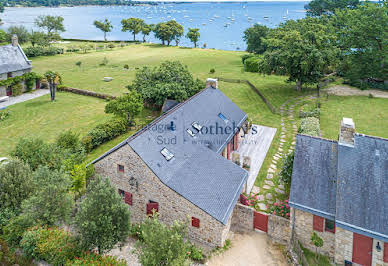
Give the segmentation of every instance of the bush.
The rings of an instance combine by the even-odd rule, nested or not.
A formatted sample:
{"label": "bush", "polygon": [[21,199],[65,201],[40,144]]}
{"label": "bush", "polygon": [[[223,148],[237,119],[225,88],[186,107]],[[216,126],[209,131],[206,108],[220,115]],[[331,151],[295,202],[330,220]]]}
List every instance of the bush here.
{"label": "bush", "polygon": [[4,239],[10,246],[15,247],[19,246],[19,244],[25,231],[29,228],[33,226],[34,226],[34,224],[33,220],[24,215],[20,215],[11,219],[7,225],[2,228],[3,232],[3,237]]}
{"label": "bush", "polygon": [[81,67],[82,63],[83,62],[79,61],[75,63],[76,66]]}
{"label": "bush", "polygon": [[39,226],[31,228],[24,233],[21,242],[21,247],[26,255],[31,258],[42,260],[54,265],[61,265],[65,264],[68,260],[80,255],[81,253],[78,247],[76,240],[72,237],[70,233],[62,229],[52,228],[47,228]]}
{"label": "bush", "polygon": [[28,47],[23,49],[27,57],[47,56],[51,56],[64,53],[64,49],[62,48],[61,48],[50,46],[48,47],[37,46],[33,47]]}
{"label": "bush", "polygon": [[127,64],[125,64],[124,67],[124,69],[129,69],[129,65]]}
{"label": "bush", "polygon": [[10,111],[6,110],[0,110],[0,121],[4,121],[6,119],[10,116]]}
{"label": "bush", "polygon": [[106,66],[107,65],[109,61],[108,60],[105,56],[103,60],[100,64],[100,66]]}
{"label": "bush", "polygon": [[195,245],[190,245],[188,249],[188,254],[191,259],[197,261],[203,261],[204,257],[202,249],[198,249]]}
{"label": "bush", "polygon": [[256,57],[255,56],[254,54],[246,54],[240,57],[242,58],[242,63],[245,64],[245,60],[252,57]]}
{"label": "bush", "polygon": [[80,257],[76,257],[76,258],[72,260],[68,260],[65,265],[66,266],[93,266],[100,265],[119,266],[126,266],[127,264],[125,260],[121,259],[117,259],[116,257],[104,255],[100,255],[93,252],[86,252]]}
{"label": "bush", "polygon": [[98,125],[90,131],[88,133],[81,141],[86,151],[90,152],[92,150],[102,144],[114,138],[123,134],[127,131],[127,124],[124,119],[114,118],[102,124]]}
{"label": "bush", "polygon": [[28,266],[32,265],[32,262],[26,258],[22,256],[18,255],[14,252],[13,252],[9,249],[7,244],[4,240],[0,239],[0,265],[11,265]]}
{"label": "bush", "polygon": [[261,62],[261,58],[259,57],[250,57],[246,59],[244,65],[244,70],[248,72],[258,72],[259,68],[259,63]]}
{"label": "bush", "polygon": [[79,149],[80,147],[80,145],[79,134],[72,132],[74,131],[68,130],[61,133],[60,134],[57,138],[56,141],[56,145],[59,147],[63,149],[68,149],[72,151],[75,151]]}
{"label": "bush", "polygon": [[280,179],[285,185],[286,190],[289,191],[290,189],[292,174],[294,158],[294,152],[290,152],[285,158],[283,158],[281,171],[280,172]]}
{"label": "bush", "polygon": [[23,86],[20,84],[22,83],[18,83],[12,86],[12,96],[17,96],[22,94]]}
{"label": "bush", "polygon": [[302,134],[314,136],[320,136],[320,126],[319,119],[318,119],[314,117],[309,117],[301,119],[301,124],[299,128],[298,132]]}
{"label": "bush", "polygon": [[286,201],[280,201],[280,203],[276,203],[276,202],[270,207],[269,208],[269,212],[274,215],[280,216],[288,219],[290,216],[290,207],[288,204],[288,200],[284,200]]}
{"label": "bush", "polygon": [[212,70],[211,68],[209,72],[212,74],[216,73],[215,72],[215,69],[213,67]]}
{"label": "bush", "polygon": [[115,44],[111,43],[110,43],[106,46],[111,49],[115,48]]}

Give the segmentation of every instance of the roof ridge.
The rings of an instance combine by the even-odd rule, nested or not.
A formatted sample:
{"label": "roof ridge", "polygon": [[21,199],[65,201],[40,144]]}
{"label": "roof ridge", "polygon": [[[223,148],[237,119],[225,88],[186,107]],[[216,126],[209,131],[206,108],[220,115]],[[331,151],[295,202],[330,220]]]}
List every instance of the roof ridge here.
{"label": "roof ridge", "polygon": [[323,140],[331,142],[338,143],[338,140],[335,140],[326,138],[319,136],[313,136],[300,133],[298,133],[297,136],[308,137],[314,139]]}
{"label": "roof ridge", "polygon": [[384,138],[382,137],[369,135],[360,133],[357,133],[356,131],[355,135],[357,136],[366,137],[374,139],[385,140],[383,141],[388,141],[388,138]]}

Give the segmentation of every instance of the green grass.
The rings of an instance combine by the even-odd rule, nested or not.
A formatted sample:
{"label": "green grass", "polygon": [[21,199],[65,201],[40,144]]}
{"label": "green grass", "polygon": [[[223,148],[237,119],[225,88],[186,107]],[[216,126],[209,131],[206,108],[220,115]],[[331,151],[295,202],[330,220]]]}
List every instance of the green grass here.
{"label": "green grass", "polygon": [[365,96],[354,96],[350,97],[338,96],[329,96],[327,101],[325,97],[321,102],[321,131],[323,137],[331,139],[338,139],[339,128],[341,119],[345,117],[353,118],[356,127],[356,131],[360,133],[387,138],[388,138],[388,99],[374,98],[369,98]]}
{"label": "green grass", "polygon": [[330,261],[328,257],[320,254],[316,255],[317,254],[313,252],[308,249],[301,247],[309,265],[313,266],[329,266],[331,265]]}

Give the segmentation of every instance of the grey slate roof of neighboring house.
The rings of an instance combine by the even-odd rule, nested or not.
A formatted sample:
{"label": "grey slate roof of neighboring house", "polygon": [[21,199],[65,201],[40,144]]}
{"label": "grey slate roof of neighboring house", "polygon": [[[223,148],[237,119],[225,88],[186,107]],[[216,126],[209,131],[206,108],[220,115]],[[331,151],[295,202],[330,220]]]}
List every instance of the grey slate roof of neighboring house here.
{"label": "grey slate roof of neighboring house", "polygon": [[290,199],[290,206],[327,218],[335,218],[337,226],[344,228],[351,231],[388,242],[388,139],[377,138],[356,133],[354,137],[354,147],[336,142],[308,136],[298,135],[296,145]]}
{"label": "grey slate roof of neighboring house", "polygon": [[25,55],[21,47],[19,46],[6,45],[4,46],[0,46],[0,74],[12,72],[17,71],[24,70],[32,68],[32,66],[30,62]]}
{"label": "grey slate roof of neighboring house", "polygon": [[338,158],[341,163],[338,166],[337,210],[336,219],[339,224],[343,226],[348,226],[371,233],[370,237],[379,238],[378,234],[384,235],[385,239],[384,241],[388,242],[388,139],[379,138],[356,134],[354,148],[339,145]]}
{"label": "grey slate roof of neighboring house", "polygon": [[[221,156],[221,152],[237,130],[247,118],[246,114],[218,89],[208,88],[200,92],[185,102],[178,105],[127,140],[93,162],[94,163],[127,143],[142,159],[163,183],[225,225],[231,214],[248,176],[247,171]],[[162,148],[166,148],[175,156],[168,162],[161,153]],[[193,121],[204,127],[201,133],[196,133],[192,126]],[[192,129],[196,137],[190,136],[186,129]],[[221,112],[227,118],[227,122],[218,116]],[[173,121],[175,130],[170,130],[171,121]],[[227,127],[227,133],[224,132]]]}
{"label": "grey slate roof of neighboring house", "polygon": [[165,113],[174,107],[179,104],[179,102],[175,100],[167,99],[166,99],[162,107],[161,113]]}
{"label": "grey slate roof of neighboring house", "polygon": [[336,189],[337,167],[337,143],[329,140],[303,135],[297,135],[297,139],[296,144],[290,198],[290,205],[296,204],[300,207],[324,217],[334,219],[336,206]]}

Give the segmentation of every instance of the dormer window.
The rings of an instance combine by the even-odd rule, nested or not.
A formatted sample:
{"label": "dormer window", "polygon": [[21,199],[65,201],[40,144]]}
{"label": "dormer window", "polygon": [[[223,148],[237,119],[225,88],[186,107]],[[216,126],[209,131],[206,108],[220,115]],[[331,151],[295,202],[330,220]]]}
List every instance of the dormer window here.
{"label": "dormer window", "polygon": [[194,132],[190,129],[188,129],[186,130],[188,134],[192,137],[196,137],[195,136]]}
{"label": "dormer window", "polygon": [[219,113],[218,116],[220,118],[226,123],[230,122],[229,121],[226,117],[226,116],[221,113]]}
{"label": "dormer window", "polygon": [[198,131],[199,133],[201,131],[202,127],[198,122],[193,122],[192,125],[192,127]]}
{"label": "dormer window", "polygon": [[175,156],[166,148],[163,148],[161,151],[161,153],[165,158],[168,162],[169,161]]}

